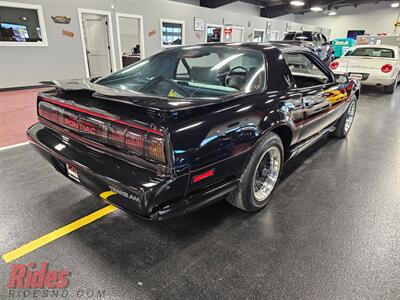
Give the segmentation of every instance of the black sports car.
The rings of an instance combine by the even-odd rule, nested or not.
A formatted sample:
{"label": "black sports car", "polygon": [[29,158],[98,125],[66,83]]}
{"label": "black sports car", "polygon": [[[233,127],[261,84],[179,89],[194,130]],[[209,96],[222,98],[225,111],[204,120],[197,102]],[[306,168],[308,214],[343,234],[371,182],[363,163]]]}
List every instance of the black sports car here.
{"label": "black sports car", "polygon": [[300,46],[308,48],[316,54],[322,60],[328,65],[334,60],[334,50],[332,46],[328,41],[324,34],[318,32],[306,31],[301,31],[297,32],[290,32],[286,33],[285,38],[284,36],[283,42],[287,43],[296,44]]}
{"label": "black sports car", "polygon": [[343,76],[337,78],[316,55],[304,48],[272,43],[250,44],[210,44],[179,47],[164,51],[96,81],[80,80],[54,82],[55,88],[39,95],[37,105],[39,122],[31,127],[27,133],[30,140],[44,157],[61,173],[98,195],[106,191],[111,191],[107,200],[118,207],[146,218],[161,220],[189,212],[226,196],[230,203],[246,211],[257,211],[267,204],[278,181],[284,163],[327,133],[340,138],[346,136],[350,129],[355,114],[359,88],[358,83]]}

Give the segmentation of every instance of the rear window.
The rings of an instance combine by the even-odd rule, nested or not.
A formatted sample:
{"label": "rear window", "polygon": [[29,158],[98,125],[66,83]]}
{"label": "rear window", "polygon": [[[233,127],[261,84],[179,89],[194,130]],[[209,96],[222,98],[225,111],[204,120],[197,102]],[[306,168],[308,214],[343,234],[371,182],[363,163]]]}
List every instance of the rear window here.
{"label": "rear window", "polygon": [[189,46],[164,51],[149,58],[127,67],[115,73],[96,81],[96,84],[103,85],[114,89],[172,98],[219,98],[230,95],[250,93],[264,89],[266,78],[264,57],[260,51],[222,46]]}
{"label": "rear window", "polygon": [[348,51],[345,56],[361,56],[368,57],[387,58],[394,58],[395,56],[394,51],[390,49],[384,48],[364,47],[366,48],[358,48],[351,50]]}

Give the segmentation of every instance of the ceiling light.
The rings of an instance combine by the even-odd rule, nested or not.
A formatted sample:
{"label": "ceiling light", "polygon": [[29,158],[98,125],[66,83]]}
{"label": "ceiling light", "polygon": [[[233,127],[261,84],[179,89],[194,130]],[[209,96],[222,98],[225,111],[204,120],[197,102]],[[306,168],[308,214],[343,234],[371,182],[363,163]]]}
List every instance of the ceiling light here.
{"label": "ceiling light", "polygon": [[338,14],[334,11],[331,11],[327,14],[330,16],[334,16]]}
{"label": "ceiling light", "polygon": [[392,9],[393,8],[397,8],[400,7],[400,3],[399,2],[395,2],[391,4]]}
{"label": "ceiling light", "polygon": [[304,6],[305,4],[305,2],[303,1],[291,1],[290,4],[294,6]]}
{"label": "ceiling light", "polygon": [[322,11],[324,10],[320,7],[316,6],[312,7],[311,6],[311,11],[318,12]]}

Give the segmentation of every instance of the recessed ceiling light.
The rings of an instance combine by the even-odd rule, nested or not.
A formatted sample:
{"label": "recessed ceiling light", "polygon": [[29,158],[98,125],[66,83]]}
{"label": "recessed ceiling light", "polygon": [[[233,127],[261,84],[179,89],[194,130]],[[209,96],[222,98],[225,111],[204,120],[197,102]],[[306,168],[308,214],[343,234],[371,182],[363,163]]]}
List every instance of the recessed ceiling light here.
{"label": "recessed ceiling light", "polygon": [[294,6],[304,6],[305,4],[305,2],[303,1],[291,1],[290,4]]}
{"label": "recessed ceiling light", "polygon": [[400,7],[400,3],[399,2],[395,2],[391,4],[392,9],[393,8],[397,8]]}
{"label": "recessed ceiling light", "polygon": [[318,12],[322,11],[324,10],[320,7],[316,6],[312,7],[311,6],[311,11]]}
{"label": "recessed ceiling light", "polygon": [[334,11],[331,11],[327,14],[330,16],[334,16],[338,14]]}

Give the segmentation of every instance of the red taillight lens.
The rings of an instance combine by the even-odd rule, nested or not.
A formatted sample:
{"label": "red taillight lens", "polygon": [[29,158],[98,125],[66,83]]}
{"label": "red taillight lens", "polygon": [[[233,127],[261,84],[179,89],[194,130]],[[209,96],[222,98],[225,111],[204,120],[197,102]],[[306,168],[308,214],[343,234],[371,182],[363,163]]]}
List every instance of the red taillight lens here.
{"label": "red taillight lens", "polygon": [[107,138],[107,143],[111,145],[115,146],[119,148],[124,148],[125,146],[125,133],[126,129],[120,126],[115,125],[111,125],[108,127]]}
{"label": "red taillight lens", "polygon": [[58,123],[58,118],[59,112],[58,107],[52,104],[44,102],[40,102],[38,106],[38,114],[44,118],[55,123]]}
{"label": "red taillight lens", "polygon": [[339,66],[339,62],[337,61],[335,61],[331,63],[329,67],[331,70],[336,70]]}
{"label": "red taillight lens", "polygon": [[78,132],[84,136],[109,145],[120,148],[137,155],[161,162],[166,162],[164,140],[162,133],[152,128],[146,128],[140,125],[137,126],[121,120],[114,120],[107,116],[101,116],[98,114],[94,116],[92,112],[87,113],[65,104],[60,104],[61,107],[41,100],[38,105],[38,115],[43,118],[61,126]]}
{"label": "red taillight lens", "polygon": [[381,67],[381,71],[384,73],[389,73],[393,70],[393,66],[390,64],[386,64]]}
{"label": "red taillight lens", "polygon": [[81,116],[80,118],[79,116],[79,129],[82,134],[90,137],[101,142],[107,142],[107,135],[108,127],[106,123],[100,120],[90,117],[85,116]]}
{"label": "red taillight lens", "polygon": [[59,123],[63,126],[67,128],[72,129],[77,131],[79,130],[78,117],[77,115],[69,111],[67,111],[64,109],[59,109],[58,122]]}
{"label": "red taillight lens", "polygon": [[125,141],[126,149],[129,151],[139,155],[143,155],[144,153],[144,132],[137,130],[128,130],[126,133],[125,137]]}

